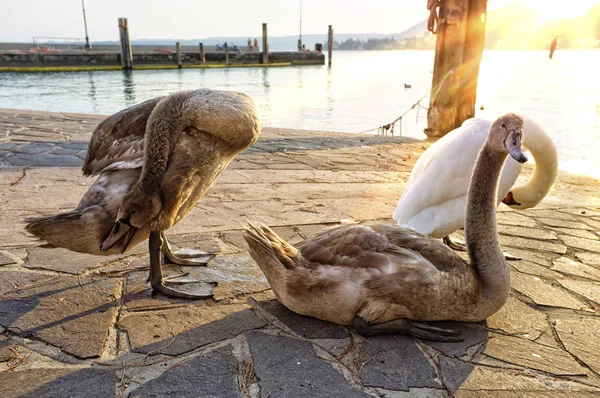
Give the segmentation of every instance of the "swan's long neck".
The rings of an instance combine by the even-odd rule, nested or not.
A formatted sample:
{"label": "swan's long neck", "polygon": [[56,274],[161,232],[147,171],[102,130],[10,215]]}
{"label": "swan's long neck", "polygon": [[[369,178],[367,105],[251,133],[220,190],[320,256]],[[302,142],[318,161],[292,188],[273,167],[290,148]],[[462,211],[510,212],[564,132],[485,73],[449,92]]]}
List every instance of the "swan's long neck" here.
{"label": "swan's long neck", "polygon": [[172,95],[159,102],[151,114],[146,125],[144,163],[139,182],[141,189],[148,194],[158,191],[161,187],[163,178],[166,172],[169,156],[173,149],[179,132],[182,130],[184,122],[183,107],[179,96]]}
{"label": "swan's long neck", "polygon": [[496,198],[500,174],[508,155],[491,149],[487,141],[480,151],[473,173],[468,195],[465,230],[468,253],[472,264],[477,271],[482,285],[482,294],[487,304],[482,306],[488,311],[494,312],[504,304],[510,291],[510,275],[508,267],[500,248],[496,224]]}
{"label": "swan's long neck", "polygon": [[509,206],[518,209],[524,209],[535,207],[549,192],[556,179],[558,171],[558,157],[556,147],[551,139],[537,123],[530,119],[525,118],[524,133],[524,145],[531,153],[535,161],[535,166],[533,174],[529,180],[523,185],[511,189],[515,201],[519,203]]}

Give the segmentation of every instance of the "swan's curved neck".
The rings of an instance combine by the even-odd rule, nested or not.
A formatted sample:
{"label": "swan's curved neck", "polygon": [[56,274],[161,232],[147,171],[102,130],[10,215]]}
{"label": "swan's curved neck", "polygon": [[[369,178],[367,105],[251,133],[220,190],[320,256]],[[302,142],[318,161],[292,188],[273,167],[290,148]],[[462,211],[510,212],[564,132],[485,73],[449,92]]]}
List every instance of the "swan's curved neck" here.
{"label": "swan's curved neck", "polygon": [[493,313],[504,304],[510,291],[510,275],[508,267],[500,248],[496,224],[496,199],[500,174],[508,155],[491,149],[487,141],[480,151],[473,173],[468,195],[465,229],[467,247],[472,266],[477,270],[482,286],[481,293],[485,301],[483,305],[484,311]]}
{"label": "swan's curved neck", "polygon": [[524,184],[511,189],[512,195],[516,203],[509,206],[518,209],[526,209],[536,206],[549,192],[556,179],[558,171],[558,157],[556,147],[551,139],[538,124],[529,119],[525,119],[524,132],[524,145],[531,153],[535,161],[535,166],[533,174],[529,180]]}
{"label": "swan's curved neck", "polygon": [[162,185],[162,181],[166,171],[170,154],[174,147],[177,137],[183,126],[183,109],[180,98],[172,96],[160,101],[152,112],[147,122],[145,135],[144,162],[139,182],[142,191],[149,194],[158,191]]}

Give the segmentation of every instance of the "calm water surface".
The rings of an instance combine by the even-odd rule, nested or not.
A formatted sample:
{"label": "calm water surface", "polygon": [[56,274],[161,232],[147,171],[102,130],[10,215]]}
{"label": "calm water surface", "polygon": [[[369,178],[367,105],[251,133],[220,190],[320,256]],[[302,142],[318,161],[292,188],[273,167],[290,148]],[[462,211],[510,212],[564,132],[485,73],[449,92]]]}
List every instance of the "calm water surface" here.
{"label": "calm water surface", "polygon": [[[390,122],[428,92],[431,82],[433,51],[387,51],[383,52],[335,52],[332,69],[322,66],[259,68],[197,69],[115,72],[23,73],[0,73],[0,107],[57,111],[108,114],[153,97],[184,89],[204,87],[216,89],[243,91],[252,96],[259,105],[265,126],[331,131],[360,132]],[[490,119],[509,111],[521,111],[539,120],[559,147],[560,169],[600,177],[600,76],[600,50],[580,51],[557,51],[553,60],[548,60],[546,51],[485,51],[482,61],[477,102],[477,116]],[[402,121],[402,135],[425,139],[422,130],[426,125],[426,111],[411,111]],[[411,89],[404,89],[404,83],[411,84]]]}

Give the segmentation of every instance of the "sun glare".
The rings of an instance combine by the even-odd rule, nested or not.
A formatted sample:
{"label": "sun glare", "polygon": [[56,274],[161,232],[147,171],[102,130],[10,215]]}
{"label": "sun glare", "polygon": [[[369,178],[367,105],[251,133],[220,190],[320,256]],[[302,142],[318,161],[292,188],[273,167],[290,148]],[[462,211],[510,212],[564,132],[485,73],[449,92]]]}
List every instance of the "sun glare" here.
{"label": "sun glare", "polygon": [[543,23],[559,19],[578,17],[586,12],[593,5],[599,1],[597,0],[581,0],[571,1],[567,3],[557,1],[541,0],[525,0],[525,4],[537,11],[540,19],[539,23]]}

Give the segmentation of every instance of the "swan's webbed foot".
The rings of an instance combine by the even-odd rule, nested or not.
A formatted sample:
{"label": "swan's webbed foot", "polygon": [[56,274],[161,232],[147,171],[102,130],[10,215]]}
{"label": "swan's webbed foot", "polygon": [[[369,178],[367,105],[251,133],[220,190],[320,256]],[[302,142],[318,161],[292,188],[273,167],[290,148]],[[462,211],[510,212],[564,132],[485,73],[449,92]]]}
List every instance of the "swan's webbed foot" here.
{"label": "swan's webbed foot", "polygon": [[205,252],[195,249],[182,249],[175,251],[172,249],[164,233],[162,233],[161,236],[163,242],[162,251],[164,255],[164,263],[171,263],[179,265],[198,266],[205,266],[209,260],[214,257],[214,254]]}
{"label": "swan's webbed foot", "polygon": [[[183,280],[177,280],[179,276],[176,278],[164,278],[161,282],[152,284],[153,294],[160,292],[166,296],[174,298],[197,299],[201,299],[212,298],[213,296],[212,289],[218,284],[215,282],[201,282],[193,279]],[[171,285],[182,285],[185,284],[190,284],[184,289],[176,289],[169,286]]]}
{"label": "swan's webbed foot", "polygon": [[[191,299],[204,299],[213,297],[212,290],[217,284],[216,282],[203,282],[187,277],[187,274],[178,275],[173,277],[164,278],[162,274],[160,254],[163,247],[163,238],[161,234],[157,232],[151,232],[149,239],[150,267],[149,282],[150,282],[154,293],[160,292],[169,297]],[[185,284],[186,288],[177,289],[170,286],[176,286],[181,287]]]}
{"label": "swan's webbed foot", "polygon": [[447,236],[443,238],[443,243],[445,244],[452,249],[456,251],[466,251],[466,247],[464,243],[460,242],[452,241],[450,237],[448,236]]}
{"label": "swan's webbed foot", "polygon": [[432,326],[424,322],[419,322],[401,318],[378,324],[371,324],[360,316],[356,316],[352,324],[358,333],[365,336],[369,336],[379,334],[392,334],[396,333],[409,335],[426,340],[445,342],[460,342],[465,340],[460,336],[460,332],[452,329],[448,329]]}
{"label": "swan's webbed foot", "polygon": [[504,257],[507,261],[516,261],[521,260],[523,259],[519,257],[511,254],[507,252],[502,252],[502,253]]}

